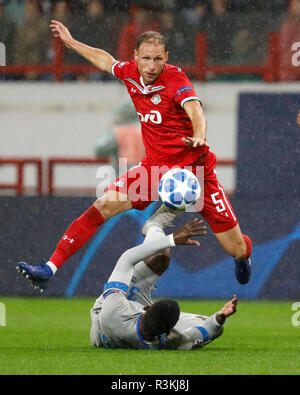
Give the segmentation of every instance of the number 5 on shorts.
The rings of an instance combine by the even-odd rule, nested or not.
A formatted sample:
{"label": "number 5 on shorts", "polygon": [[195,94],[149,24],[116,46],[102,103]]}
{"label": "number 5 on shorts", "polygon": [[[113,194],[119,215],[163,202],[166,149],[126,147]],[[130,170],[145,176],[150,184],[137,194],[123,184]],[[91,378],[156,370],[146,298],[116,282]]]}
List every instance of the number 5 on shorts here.
{"label": "number 5 on shorts", "polygon": [[217,199],[217,198],[219,194],[219,192],[215,192],[217,193],[211,194],[211,197],[213,201],[216,206],[216,208],[219,213],[225,211],[226,209],[224,203],[222,199]]}

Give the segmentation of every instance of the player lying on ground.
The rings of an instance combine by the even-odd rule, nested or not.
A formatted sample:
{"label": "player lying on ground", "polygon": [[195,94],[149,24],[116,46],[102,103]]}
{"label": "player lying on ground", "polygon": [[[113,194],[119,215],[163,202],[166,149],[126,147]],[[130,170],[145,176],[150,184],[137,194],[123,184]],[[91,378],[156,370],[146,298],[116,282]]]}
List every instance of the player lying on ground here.
{"label": "player lying on ground", "polygon": [[[69,226],[46,265],[34,266],[23,264],[22,269],[35,278],[37,286],[53,276],[58,269],[92,237],[101,224],[113,216],[133,208],[143,210],[154,200],[153,195],[157,196],[159,179],[155,175],[161,176],[159,169],[163,166],[170,168],[190,166],[195,174],[198,167],[204,167],[204,206],[200,213],[210,226],[226,252],[235,259],[235,274],[239,283],[244,284],[249,282],[251,274],[251,263],[250,259],[252,247],[251,239],[242,233],[235,213],[216,175],[216,156],[210,150],[206,141],[206,120],[200,101],[190,81],[180,68],[167,64],[168,54],[164,37],[156,32],[145,32],[138,40],[134,56],[135,60],[123,63],[117,61],[109,54],[101,49],[93,48],[75,40],[63,23],[53,20],[51,26],[54,35],[60,38],[66,46],[80,54],[104,72],[110,72],[125,84],[140,118],[142,134],[146,155],[141,164],[120,177],[111,184],[103,197],[96,200],[92,206]],[[145,184],[147,193],[138,197],[130,192],[137,179]],[[141,168],[146,171],[147,176],[141,176]]]}
{"label": "player lying on ground", "polygon": [[204,346],[221,335],[226,318],[235,313],[237,305],[237,297],[235,296],[218,312],[209,317],[205,316],[180,312],[179,304],[173,300],[161,300],[153,304],[151,296],[151,291],[160,277],[168,267],[170,259],[170,248],[176,245],[200,245],[198,241],[189,239],[193,236],[205,234],[205,227],[201,226],[201,221],[196,219],[188,223],[167,237],[159,224],[153,223],[147,227],[145,240],[143,244],[128,250],[120,257],[110,277],[104,287],[104,292],[96,301],[91,311],[92,324],[90,334],[91,342],[95,347],[116,348],[152,349],[165,349],[188,350]]}

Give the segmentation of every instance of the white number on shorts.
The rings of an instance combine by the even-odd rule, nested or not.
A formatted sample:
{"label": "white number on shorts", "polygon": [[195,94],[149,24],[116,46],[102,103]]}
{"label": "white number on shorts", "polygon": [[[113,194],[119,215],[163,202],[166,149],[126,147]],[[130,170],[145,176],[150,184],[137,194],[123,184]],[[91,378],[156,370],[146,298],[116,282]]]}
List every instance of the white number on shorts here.
{"label": "white number on shorts", "polygon": [[216,208],[218,212],[222,212],[226,210],[224,203],[222,199],[217,199],[217,195],[219,195],[219,192],[217,192],[213,194],[212,193],[211,197],[213,201],[216,206]]}

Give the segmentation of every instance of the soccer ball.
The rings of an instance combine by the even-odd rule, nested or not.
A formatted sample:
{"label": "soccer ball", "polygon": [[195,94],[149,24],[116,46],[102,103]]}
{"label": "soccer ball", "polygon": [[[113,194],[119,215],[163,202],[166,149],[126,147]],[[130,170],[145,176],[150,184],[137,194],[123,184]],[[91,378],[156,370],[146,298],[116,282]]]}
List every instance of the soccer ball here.
{"label": "soccer ball", "polygon": [[186,169],[176,168],[170,170],[163,175],[160,181],[159,186],[159,197],[162,202],[168,207],[175,210],[185,210],[189,207],[193,206],[199,198],[201,193],[201,188],[198,180],[196,176],[190,171]]}

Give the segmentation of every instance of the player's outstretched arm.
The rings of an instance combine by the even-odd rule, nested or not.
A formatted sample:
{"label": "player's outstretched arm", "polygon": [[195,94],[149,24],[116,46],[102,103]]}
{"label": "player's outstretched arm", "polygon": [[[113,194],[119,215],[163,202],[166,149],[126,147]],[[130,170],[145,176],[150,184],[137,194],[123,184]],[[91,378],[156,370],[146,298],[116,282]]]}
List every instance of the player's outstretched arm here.
{"label": "player's outstretched arm", "polygon": [[121,282],[128,285],[132,278],[134,267],[137,263],[151,256],[164,249],[176,246],[177,245],[194,245],[198,246],[201,244],[196,240],[189,239],[194,236],[200,236],[206,234],[206,226],[202,225],[203,220],[195,219],[189,222],[170,235],[151,241],[143,243],[124,252],[119,259],[107,283],[116,282]]}
{"label": "player's outstretched arm", "polygon": [[225,322],[226,318],[232,315],[236,312],[237,309],[238,299],[236,295],[233,295],[233,296],[232,300],[231,300],[225,304],[223,308],[216,314],[216,319],[218,323],[222,325]]}
{"label": "player's outstretched arm", "polygon": [[59,37],[67,48],[69,48],[73,50],[82,56],[94,65],[104,72],[111,72],[112,66],[116,61],[110,54],[103,50],[91,47],[74,39],[66,26],[65,26],[60,22],[52,19],[50,27],[55,37]]}
{"label": "player's outstretched arm", "polygon": [[206,138],[206,133],[207,125],[206,118],[204,114],[203,110],[198,100],[187,101],[184,105],[184,109],[190,119],[192,123],[194,133],[192,137],[182,138],[182,140],[184,143],[193,147],[203,146],[207,145],[205,138]]}

